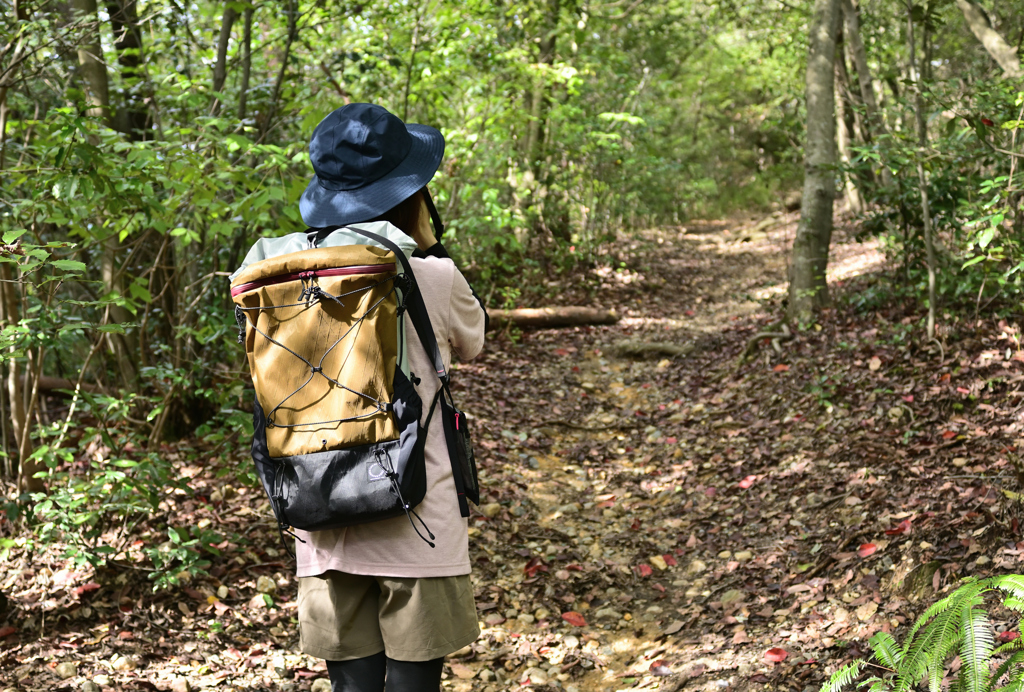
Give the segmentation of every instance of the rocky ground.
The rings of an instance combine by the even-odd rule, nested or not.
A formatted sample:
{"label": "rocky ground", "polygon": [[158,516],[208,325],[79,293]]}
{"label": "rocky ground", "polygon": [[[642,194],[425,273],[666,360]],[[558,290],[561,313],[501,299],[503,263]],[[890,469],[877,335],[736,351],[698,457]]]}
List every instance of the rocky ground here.
{"label": "rocky ground", "polygon": [[[855,278],[882,267],[876,248],[856,243],[845,226],[836,232],[831,279],[838,306],[792,337],[754,338],[760,331],[776,332],[795,217],[781,216],[769,227],[746,218],[645,232],[592,273],[588,293],[578,285],[550,288],[565,301],[615,307],[624,319],[610,327],[502,333],[491,339],[483,357],[458,367],[456,398],[473,417],[484,495],[469,524],[482,637],[450,658],[445,670],[445,690],[489,692],[526,687],[541,690],[816,690],[830,671],[865,652],[867,637],[879,630],[896,632],[963,575],[1019,570],[1020,410],[1024,360],[1016,324],[944,314],[938,342],[925,343],[916,307],[879,297],[878,282]],[[295,584],[260,489],[222,477],[245,461],[241,444],[237,454],[182,465],[194,494],[179,497],[173,511],[223,533],[208,575],[153,594],[143,572],[125,566],[96,574],[22,542],[7,548],[0,579],[0,690],[111,689],[327,690],[323,663],[296,653]],[[180,449],[183,459],[202,458],[201,450]]]}

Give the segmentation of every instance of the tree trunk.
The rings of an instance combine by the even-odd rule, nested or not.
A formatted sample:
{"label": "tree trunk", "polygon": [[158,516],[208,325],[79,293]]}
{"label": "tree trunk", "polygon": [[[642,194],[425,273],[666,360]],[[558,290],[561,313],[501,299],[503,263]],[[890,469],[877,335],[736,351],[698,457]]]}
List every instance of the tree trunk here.
{"label": "tree trunk", "polygon": [[222,100],[220,94],[226,80],[226,59],[232,28],[238,14],[229,1],[225,6],[218,40],[216,61],[213,70],[213,90],[216,95],[212,110],[215,115],[219,111]]}
{"label": "tree trunk", "polygon": [[971,30],[990,55],[999,65],[1006,76],[1012,79],[1020,79],[1024,74],[1016,51],[991,25],[988,18],[980,7],[969,0],[956,0],[958,6],[962,12]]}
{"label": "tree trunk", "polygon": [[815,308],[828,305],[826,274],[828,254],[833,225],[834,171],[836,161],[834,79],[835,38],[840,12],[840,0],[815,0],[809,31],[809,44],[806,83],[807,120],[805,150],[805,175],[800,219],[794,243],[788,309],[789,318],[803,321],[809,319]]}
{"label": "tree trunk", "polygon": [[88,106],[87,115],[101,118],[109,124],[110,120],[108,75],[102,57],[99,35],[99,25],[96,0],[70,0],[76,19],[83,22],[82,37],[78,47],[79,69],[85,83],[86,99]]}
{"label": "tree trunk", "polygon": [[298,34],[297,22],[299,11],[297,0],[292,0],[288,5],[288,32],[281,62],[281,66],[275,82],[270,103],[261,130],[260,142],[264,139],[272,127],[278,103],[286,74],[292,46]]}
{"label": "tree trunk", "polygon": [[117,52],[121,75],[125,88],[125,99],[124,108],[117,111],[114,120],[115,129],[127,134],[132,141],[139,141],[145,139],[147,128],[147,108],[145,104],[142,44],[142,36],[140,31],[136,0],[111,0],[106,4],[114,36],[114,47]]}
{"label": "tree trunk", "polygon": [[928,301],[927,334],[928,341],[935,338],[936,294],[936,263],[926,175],[923,165],[923,159],[926,153],[928,138],[924,113],[924,105],[920,82],[921,76],[917,68],[914,33],[914,25],[911,7],[908,3],[907,11],[910,70],[915,92],[915,115],[919,146],[919,150],[916,163],[920,194],[924,236],[926,251],[928,279]]}
{"label": "tree trunk", "polygon": [[244,28],[243,38],[242,77],[239,95],[238,111],[237,115],[239,122],[245,119],[247,104],[247,97],[249,86],[251,67],[251,47],[253,8],[250,7],[245,10],[243,22]]}
{"label": "tree trunk", "polygon": [[847,169],[843,177],[844,181],[847,207],[850,211],[861,213],[864,209],[863,199],[855,181],[855,177],[850,168],[851,159],[849,154],[850,136],[850,129],[847,120],[847,110],[844,96],[840,93],[836,93],[836,114],[838,141],[838,149],[840,160]]}
{"label": "tree trunk", "polygon": [[[859,7],[854,4],[854,0],[842,0],[844,33],[844,42],[853,60],[857,75],[861,99],[864,105],[866,116],[866,126],[868,137],[871,141],[888,131],[881,116],[871,70],[868,63],[867,54],[860,31],[859,14]],[[882,184],[888,188],[892,183],[892,177],[888,165],[883,161],[881,167]]]}

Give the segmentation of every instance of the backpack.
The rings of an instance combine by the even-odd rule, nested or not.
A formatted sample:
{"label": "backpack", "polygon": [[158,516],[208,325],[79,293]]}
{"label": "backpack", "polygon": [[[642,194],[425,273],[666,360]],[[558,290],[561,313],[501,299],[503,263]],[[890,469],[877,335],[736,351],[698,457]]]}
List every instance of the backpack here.
{"label": "backpack", "polygon": [[[251,248],[241,268],[231,276],[231,295],[255,390],[252,457],[283,536],[295,528],[310,531],[332,529],[406,515],[419,536],[432,547],[434,536],[414,510],[427,492],[424,448],[428,426],[439,400],[462,516],[469,516],[466,496],[479,503],[472,452],[464,453],[459,447],[469,442],[464,415],[453,406],[447,374],[425,306],[406,256],[416,245],[406,234],[388,222],[379,221],[261,239]],[[423,404],[414,387],[415,375],[409,371],[405,319],[406,310],[442,384],[421,427]]]}

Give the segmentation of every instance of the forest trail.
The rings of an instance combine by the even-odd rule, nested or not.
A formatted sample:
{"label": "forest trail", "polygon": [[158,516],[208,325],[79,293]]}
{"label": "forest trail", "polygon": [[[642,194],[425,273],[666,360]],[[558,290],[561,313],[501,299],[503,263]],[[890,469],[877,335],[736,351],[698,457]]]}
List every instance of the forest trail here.
{"label": "forest trail", "polygon": [[[776,319],[785,288],[785,261],[797,218],[789,214],[765,233],[751,234],[751,218],[649,231],[619,248],[611,269],[596,269],[592,280],[559,287],[566,302],[614,307],[624,316],[618,325],[497,335],[478,359],[458,366],[456,399],[472,416],[485,496],[470,522],[473,576],[483,636],[449,659],[443,688],[452,692],[497,692],[521,688],[590,692],[620,690],[779,690],[813,692],[836,665],[861,654],[872,632],[898,628],[962,575],[1019,569],[1019,484],[1013,471],[1021,428],[1019,401],[1024,355],[1013,327],[978,322],[943,331],[943,350],[918,344],[915,314],[903,306],[872,307],[872,294],[851,290],[835,309],[776,350],[764,342],[742,367],[737,359],[751,337]],[[0,690],[269,690],[326,692],[324,663],[297,653],[293,565],[283,554],[262,491],[224,478],[249,465],[243,443],[228,458],[184,445],[164,452],[204,462],[181,462],[194,494],[179,494],[165,521],[217,532],[228,538],[209,549],[209,574],[154,594],[142,571],[94,572],[30,547],[12,550],[0,578],[9,602],[0,612]],[[877,248],[852,241],[850,227],[839,226],[833,245],[834,284],[882,266]],[[686,356],[634,355],[621,342],[693,347]],[[140,526],[138,544],[167,536]]]}
{"label": "forest trail", "polygon": [[[784,487],[799,469],[774,469],[770,428],[757,419],[759,401],[738,395],[727,377],[755,324],[770,318],[765,301],[778,302],[786,287],[786,259],[797,219],[782,216],[764,232],[751,220],[718,221],[647,232],[629,250],[631,268],[605,272],[598,301],[625,314],[615,327],[524,333],[519,345],[490,347],[485,358],[459,367],[462,397],[484,435],[485,483],[490,493],[472,530],[481,617],[489,627],[468,658],[452,670],[475,681],[454,681],[453,690],[487,689],[494,668],[499,689],[512,683],[550,684],[585,691],[628,689],[742,689],[780,678],[763,654],[792,635],[793,613],[775,613],[780,566],[809,572],[823,546],[811,544],[798,565],[793,537],[775,536],[761,521],[783,512],[795,526],[829,525],[814,513],[813,499],[787,488],[770,489],[774,475]],[[881,266],[882,257],[874,248],[840,241],[834,245],[836,281]],[[656,350],[659,344],[692,347],[691,355],[675,358]],[[791,670],[800,680],[819,672],[814,665]],[[809,450],[786,460],[806,469]],[[809,507],[787,507],[781,498],[808,500]],[[576,613],[585,625],[564,636]],[[827,513],[834,502],[819,502],[819,513]]]}

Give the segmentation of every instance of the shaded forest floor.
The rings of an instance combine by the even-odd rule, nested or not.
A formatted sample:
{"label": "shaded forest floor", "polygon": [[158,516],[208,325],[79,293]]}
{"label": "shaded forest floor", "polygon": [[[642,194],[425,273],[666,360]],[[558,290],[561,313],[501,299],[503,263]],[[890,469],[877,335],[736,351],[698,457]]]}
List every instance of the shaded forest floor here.
{"label": "shaded forest floor", "polygon": [[[490,692],[527,686],[540,690],[816,690],[829,671],[865,651],[865,641],[876,630],[896,631],[961,576],[1020,570],[1019,441],[1024,400],[1024,357],[1016,327],[979,319],[943,317],[939,344],[925,344],[916,308],[875,296],[879,282],[855,277],[882,267],[878,250],[852,241],[849,228],[837,229],[832,266],[836,307],[790,341],[755,342],[749,362],[738,361],[749,340],[779,314],[795,216],[763,233],[750,221],[715,222],[647,232],[623,249],[614,264],[591,275],[590,289],[551,285],[568,302],[598,302],[625,315],[617,326],[499,335],[480,359],[459,366],[457,398],[473,416],[485,496],[469,525],[482,638],[448,660],[445,690]],[[209,575],[153,595],[141,571],[77,572],[52,554],[14,550],[0,572],[0,590],[11,599],[0,621],[0,690],[111,689],[325,690],[323,663],[296,653],[295,586],[261,491],[222,476],[245,462],[242,443],[236,459],[205,459],[200,448],[181,447],[183,457],[205,460],[183,465],[195,494],[178,498],[176,523],[200,523],[234,537],[220,545]],[[656,352],[660,343],[693,347],[689,355],[673,357]]]}

